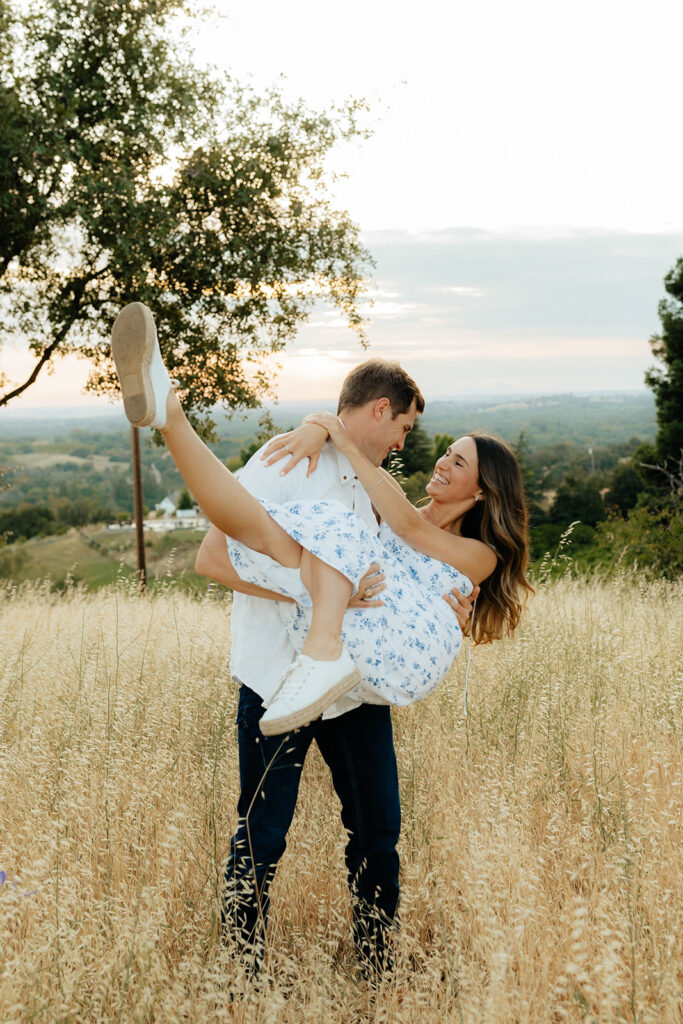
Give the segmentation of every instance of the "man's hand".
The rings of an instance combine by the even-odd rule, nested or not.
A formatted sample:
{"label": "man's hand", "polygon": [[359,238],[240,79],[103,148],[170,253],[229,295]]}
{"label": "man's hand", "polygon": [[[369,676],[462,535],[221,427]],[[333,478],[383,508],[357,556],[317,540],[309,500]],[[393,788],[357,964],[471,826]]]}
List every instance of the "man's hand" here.
{"label": "man's hand", "polygon": [[364,576],[360,579],[358,590],[349,600],[347,608],[367,608],[383,606],[383,601],[377,599],[379,594],[386,589],[385,576],[381,571],[378,563],[372,563]]}
{"label": "man's hand", "polygon": [[448,594],[443,595],[443,598],[452,609],[455,614],[461,629],[464,630],[471,615],[473,605],[480,591],[480,587],[476,586],[468,597],[455,588]]}

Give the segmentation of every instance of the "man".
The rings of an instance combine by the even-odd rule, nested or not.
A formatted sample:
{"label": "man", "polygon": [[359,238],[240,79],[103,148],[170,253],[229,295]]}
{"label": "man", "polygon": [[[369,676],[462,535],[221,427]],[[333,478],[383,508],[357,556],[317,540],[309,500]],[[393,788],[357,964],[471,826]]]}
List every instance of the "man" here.
{"label": "man", "polygon": [[[344,714],[315,721],[286,737],[261,735],[259,721],[295,654],[274,603],[259,596],[258,588],[236,582],[228,564],[225,537],[213,526],[202,544],[195,564],[198,572],[235,588],[232,616],[232,675],[241,684],[237,717],[240,781],[237,833],[232,838],[226,871],[223,922],[226,938],[233,938],[254,967],[259,967],[269,906],[269,890],[295,809],[303,761],[314,739],[329,769],[341,806],[342,821],[349,837],[345,856],[352,903],[354,943],[363,971],[372,975],[389,963],[388,937],[395,919],[399,893],[399,861],[396,849],[400,828],[400,804],[390,707],[367,703]],[[424,400],[416,384],[398,364],[374,359],[355,367],[343,382],[337,410],[350,436],[377,467],[391,451],[400,451],[417,415],[424,410]],[[357,512],[374,533],[378,528],[371,503],[346,458],[327,443],[311,476],[304,461],[285,474],[263,462],[258,451],[240,474],[240,482],[257,497],[278,503],[304,498],[336,500]],[[469,600],[454,594],[446,597],[463,625],[470,613]]]}

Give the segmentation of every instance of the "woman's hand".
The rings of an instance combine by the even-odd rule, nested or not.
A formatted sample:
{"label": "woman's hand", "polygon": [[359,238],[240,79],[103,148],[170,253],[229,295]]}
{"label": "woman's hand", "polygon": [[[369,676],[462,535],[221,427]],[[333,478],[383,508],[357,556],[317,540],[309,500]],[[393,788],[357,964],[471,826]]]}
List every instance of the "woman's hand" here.
{"label": "woman's hand", "polygon": [[342,450],[344,444],[350,443],[345,429],[340,419],[335,415],[328,412],[315,412],[307,416],[304,421],[306,423],[316,424],[325,429],[338,450]]}
{"label": "woman's hand", "polygon": [[464,632],[468,622],[472,613],[474,603],[480,592],[480,588],[477,584],[469,596],[463,595],[457,588],[453,588],[448,594],[443,595],[443,599],[451,608],[455,614],[461,629]]}
{"label": "woman's hand", "polygon": [[261,456],[261,460],[269,466],[290,456],[289,462],[284,465],[280,472],[281,476],[287,475],[302,459],[308,458],[309,463],[307,473],[307,477],[311,475],[316,468],[319,457],[328,435],[328,431],[324,427],[305,420],[301,426],[270,441]]}
{"label": "woman's hand", "polygon": [[347,608],[366,608],[383,606],[384,602],[376,598],[386,588],[385,577],[378,563],[372,563],[364,576],[360,579],[358,590],[349,600]]}

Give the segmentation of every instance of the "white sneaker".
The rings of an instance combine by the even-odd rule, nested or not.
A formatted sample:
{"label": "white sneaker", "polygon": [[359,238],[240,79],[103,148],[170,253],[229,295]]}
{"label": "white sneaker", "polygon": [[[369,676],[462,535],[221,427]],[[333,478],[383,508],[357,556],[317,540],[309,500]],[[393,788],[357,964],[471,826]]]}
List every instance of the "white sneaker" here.
{"label": "white sneaker", "polygon": [[139,427],[147,426],[162,428],[166,421],[166,401],[172,385],[160,353],[154,321],[151,312],[143,303],[135,302],[125,306],[118,315],[113,326],[111,349],[120,383],[126,416],[133,425]]}
{"label": "white sneaker", "polygon": [[278,735],[304,726],[320,716],[330,705],[360,681],[360,674],[348,652],[344,651],[336,661],[319,661],[302,654],[297,657],[285,674],[282,685],[260,721],[260,729],[264,735]]}

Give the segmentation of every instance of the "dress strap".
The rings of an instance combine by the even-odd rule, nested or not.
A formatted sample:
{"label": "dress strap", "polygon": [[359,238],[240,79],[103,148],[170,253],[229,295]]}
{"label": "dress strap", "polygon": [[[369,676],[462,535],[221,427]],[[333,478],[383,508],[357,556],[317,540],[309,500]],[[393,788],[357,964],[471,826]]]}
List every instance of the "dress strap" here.
{"label": "dress strap", "polygon": [[467,703],[468,685],[472,645],[472,630],[476,608],[477,599],[475,598],[472,609],[472,614],[470,624],[470,629],[468,637],[468,653],[466,666],[465,683],[463,706],[463,714],[466,719],[468,716]]}

